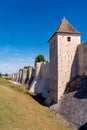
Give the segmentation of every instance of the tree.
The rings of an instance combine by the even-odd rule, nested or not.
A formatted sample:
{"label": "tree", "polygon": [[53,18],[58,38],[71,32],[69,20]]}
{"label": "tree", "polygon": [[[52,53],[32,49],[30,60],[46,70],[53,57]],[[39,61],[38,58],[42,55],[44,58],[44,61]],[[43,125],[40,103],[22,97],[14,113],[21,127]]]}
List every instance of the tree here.
{"label": "tree", "polygon": [[19,69],[19,71],[23,71],[23,69]]}
{"label": "tree", "polygon": [[24,66],[24,69],[29,69],[30,65],[28,66]]}
{"label": "tree", "polygon": [[40,54],[36,57],[35,62],[35,63],[38,62],[46,62],[46,61],[45,57],[41,54]]}
{"label": "tree", "polygon": [[0,77],[2,77],[2,74],[0,72]]}
{"label": "tree", "polygon": [[5,74],[3,75],[8,77],[9,75],[10,74],[5,73],[7,74]]}

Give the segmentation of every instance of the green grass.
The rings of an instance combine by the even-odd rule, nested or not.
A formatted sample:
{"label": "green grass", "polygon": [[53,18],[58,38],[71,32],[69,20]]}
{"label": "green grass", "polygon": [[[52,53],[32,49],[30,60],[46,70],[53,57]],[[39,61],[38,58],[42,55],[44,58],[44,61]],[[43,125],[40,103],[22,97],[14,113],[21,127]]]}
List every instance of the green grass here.
{"label": "green grass", "polygon": [[0,130],[70,130],[68,126],[61,121],[61,120],[56,117],[55,116],[48,108],[41,105],[33,99],[32,98],[32,97],[25,93],[22,88],[17,85],[15,85],[6,80],[7,79],[0,78]]}

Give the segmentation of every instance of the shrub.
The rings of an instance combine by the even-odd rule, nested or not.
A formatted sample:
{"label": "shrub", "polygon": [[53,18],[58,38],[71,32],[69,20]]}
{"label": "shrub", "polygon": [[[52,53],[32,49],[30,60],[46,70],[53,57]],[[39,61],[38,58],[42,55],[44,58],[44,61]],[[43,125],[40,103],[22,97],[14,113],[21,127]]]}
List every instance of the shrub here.
{"label": "shrub", "polygon": [[0,72],[0,77],[2,77],[2,74]]}
{"label": "shrub", "polygon": [[29,66],[25,66],[24,69],[29,69],[30,65]]}
{"label": "shrub", "polygon": [[40,54],[36,57],[35,62],[35,63],[38,62],[46,62],[46,60],[44,56],[45,55]]}

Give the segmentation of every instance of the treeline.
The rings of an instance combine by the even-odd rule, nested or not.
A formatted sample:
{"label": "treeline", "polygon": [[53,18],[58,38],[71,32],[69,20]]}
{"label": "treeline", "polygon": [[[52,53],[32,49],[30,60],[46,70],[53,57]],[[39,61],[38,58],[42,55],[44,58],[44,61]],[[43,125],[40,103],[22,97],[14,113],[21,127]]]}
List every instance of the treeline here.
{"label": "treeline", "polygon": [[2,74],[0,72],[0,77],[2,77]]}
{"label": "treeline", "polygon": [[10,75],[6,73],[7,74],[4,74],[0,73],[0,77],[6,76],[6,77],[10,76]]}

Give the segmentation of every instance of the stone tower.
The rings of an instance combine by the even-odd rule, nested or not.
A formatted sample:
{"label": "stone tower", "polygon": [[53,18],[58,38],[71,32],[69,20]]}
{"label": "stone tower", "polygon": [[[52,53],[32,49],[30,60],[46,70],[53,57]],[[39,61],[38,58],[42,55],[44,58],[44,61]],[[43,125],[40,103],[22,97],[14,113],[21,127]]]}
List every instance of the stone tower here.
{"label": "stone tower", "polygon": [[54,100],[56,102],[57,102],[62,99],[61,98],[65,90],[66,86],[66,85],[70,80],[71,79],[78,74],[78,62],[77,51],[77,47],[80,43],[80,39],[81,33],[80,33],[74,29],[72,25],[64,18],[61,22],[57,29],[50,39],[49,38],[50,54],[50,98]]}

